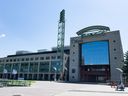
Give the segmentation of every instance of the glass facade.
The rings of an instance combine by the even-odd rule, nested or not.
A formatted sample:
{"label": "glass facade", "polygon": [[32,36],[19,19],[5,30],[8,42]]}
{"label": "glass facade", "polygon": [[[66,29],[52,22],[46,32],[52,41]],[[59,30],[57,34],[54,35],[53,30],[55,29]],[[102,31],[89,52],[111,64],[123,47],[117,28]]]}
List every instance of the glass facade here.
{"label": "glass facade", "polygon": [[18,73],[19,71],[19,63],[14,63],[12,69],[12,70],[15,69]]}
{"label": "glass facade", "polygon": [[0,64],[0,72],[3,72],[4,66],[4,64]]}
{"label": "glass facade", "polygon": [[81,52],[82,57],[81,60],[82,58],[81,62],[82,60],[82,65],[108,65],[109,63],[109,45],[108,41],[93,41],[95,42],[90,42],[81,44]]}
{"label": "glass facade", "polygon": [[38,72],[38,62],[30,62],[29,72]]}
{"label": "glass facade", "polygon": [[[62,68],[60,64],[60,61],[51,61],[51,72],[59,72],[63,69]],[[55,71],[55,69],[56,69],[56,70]]]}
{"label": "glass facade", "polygon": [[28,72],[28,64],[30,63],[21,63],[20,73],[21,72]]}
{"label": "glass facade", "polygon": [[39,72],[49,72],[49,62],[45,61],[47,62],[40,62]]}
{"label": "glass facade", "polygon": [[13,65],[9,64],[5,64],[5,70],[6,68],[7,72],[11,72],[11,66]]}
{"label": "glass facade", "polygon": [[[59,78],[61,73],[60,71],[62,71],[62,67],[60,66],[60,62],[59,57],[56,53],[56,50],[55,52],[53,51],[54,52],[49,52],[45,54],[41,54],[39,53],[38,55],[38,53],[30,55],[29,53],[29,55],[23,54],[21,56],[19,55],[11,56],[13,57],[0,58],[0,78],[16,79],[33,80],[54,80],[55,76],[55,74],[57,79]],[[58,56],[58,58],[56,57]]]}

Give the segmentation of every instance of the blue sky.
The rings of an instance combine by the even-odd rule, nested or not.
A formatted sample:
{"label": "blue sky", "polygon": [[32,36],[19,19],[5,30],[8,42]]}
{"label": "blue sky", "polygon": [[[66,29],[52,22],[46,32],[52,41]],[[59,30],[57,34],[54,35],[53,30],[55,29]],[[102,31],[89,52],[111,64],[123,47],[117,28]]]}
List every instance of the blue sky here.
{"label": "blue sky", "polygon": [[49,49],[52,47],[57,45],[57,39],[59,14],[62,9],[66,9],[66,18],[65,45],[69,45],[70,43],[70,37],[76,36],[76,32],[85,27],[93,25],[102,25],[109,26],[111,30],[120,30],[120,31],[122,42],[124,52],[128,51],[128,42],[127,44],[128,38],[128,11],[127,13],[128,7],[128,1],[126,0],[0,0],[0,35],[2,34],[5,36],[0,36],[0,57],[3,57],[8,55],[9,54],[14,54],[18,50],[26,50],[35,52],[39,49]]}

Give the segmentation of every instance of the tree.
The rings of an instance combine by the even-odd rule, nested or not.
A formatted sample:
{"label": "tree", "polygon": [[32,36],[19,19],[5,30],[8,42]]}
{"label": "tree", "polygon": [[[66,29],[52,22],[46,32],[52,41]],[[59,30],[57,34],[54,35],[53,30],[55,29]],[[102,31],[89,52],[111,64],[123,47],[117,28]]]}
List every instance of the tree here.
{"label": "tree", "polygon": [[124,61],[123,72],[126,77],[126,81],[128,81],[128,51],[127,51],[124,56]]}

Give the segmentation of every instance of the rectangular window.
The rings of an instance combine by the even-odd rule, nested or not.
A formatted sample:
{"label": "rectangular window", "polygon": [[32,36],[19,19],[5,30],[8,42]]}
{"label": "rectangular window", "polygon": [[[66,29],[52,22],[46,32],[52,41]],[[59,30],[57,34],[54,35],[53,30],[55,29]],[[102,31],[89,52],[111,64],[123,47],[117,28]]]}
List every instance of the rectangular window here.
{"label": "rectangular window", "polygon": [[49,72],[49,62],[40,62],[40,65],[39,72]]}
{"label": "rectangular window", "polygon": [[56,56],[53,56],[50,58],[55,59],[56,59]]}
{"label": "rectangular window", "polygon": [[34,58],[30,58],[31,62],[33,59]]}
{"label": "rectangular window", "polygon": [[23,61],[24,61],[24,58],[20,59]]}
{"label": "rectangular window", "polygon": [[13,70],[17,70],[15,71],[19,72],[19,65],[21,64],[17,63],[14,63],[12,69]]}
{"label": "rectangular window", "polygon": [[29,58],[26,58],[26,61],[29,61]]}
{"label": "rectangular window", "polygon": [[81,61],[82,65],[108,65],[109,63],[109,45],[108,41],[95,41],[93,42],[89,42],[81,44],[81,56],[82,54],[81,58],[82,56]]}
{"label": "rectangular window", "polygon": [[30,64],[26,63],[21,63],[21,67],[20,72],[28,72],[28,65]]}
{"label": "rectangular window", "polygon": [[8,58],[6,61],[7,62],[9,62]]}
{"label": "rectangular window", "polygon": [[35,60],[38,60],[40,58],[36,57]]}
{"label": "rectangular window", "polygon": [[40,57],[40,60],[44,60],[44,57]]}
{"label": "rectangular window", "polygon": [[16,59],[13,59],[13,62],[16,62]]}
{"label": "rectangular window", "polygon": [[38,62],[30,62],[29,72],[37,72],[38,70]]}
{"label": "rectangular window", "polygon": [[51,61],[51,67],[50,71],[53,72],[58,72],[58,73],[62,71],[62,64],[61,66],[60,61]]}
{"label": "rectangular window", "polygon": [[51,58],[48,56],[47,55],[46,60],[49,60]]}
{"label": "rectangular window", "polygon": [[60,59],[62,57],[58,56],[57,55],[57,59]]}
{"label": "rectangular window", "polygon": [[72,73],[75,73],[75,69],[72,69]]}
{"label": "rectangular window", "polygon": [[12,62],[12,59],[10,59],[10,62]]}

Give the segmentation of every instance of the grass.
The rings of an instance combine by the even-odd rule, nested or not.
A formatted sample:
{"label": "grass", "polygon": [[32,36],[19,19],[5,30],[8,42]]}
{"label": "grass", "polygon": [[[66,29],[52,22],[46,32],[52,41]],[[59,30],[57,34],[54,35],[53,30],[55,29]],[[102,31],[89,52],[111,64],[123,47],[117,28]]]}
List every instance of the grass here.
{"label": "grass", "polygon": [[0,83],[4,85],[2,86],[32,86],[30,85],[36,81],[28,80],[9,80],[5,79],[7,80],[2,79],[1,78]]}

